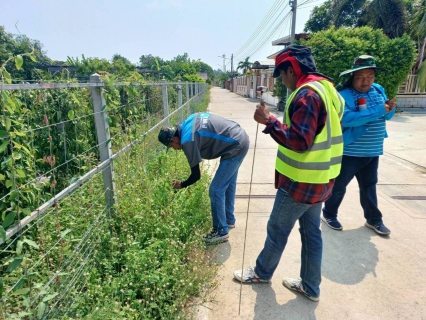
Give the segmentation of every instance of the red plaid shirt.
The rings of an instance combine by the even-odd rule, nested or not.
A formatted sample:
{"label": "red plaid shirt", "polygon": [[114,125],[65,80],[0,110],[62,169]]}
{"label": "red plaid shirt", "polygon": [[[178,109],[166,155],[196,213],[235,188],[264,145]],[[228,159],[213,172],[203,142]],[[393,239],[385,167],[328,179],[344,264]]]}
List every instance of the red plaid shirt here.
{"label": "red plaid shirt", "polygon": [[[298,152],[305,152],[312,146],[315,136],[320,134],[325,125],[327,114],[325,106],[322,100],[316,92],[309,88],[303,88],[297,94],[290,104],[289,109],[289,116],[291,120],[291,126],[289,127],[281,122],[273,116],[270,117],[263,132],[270,135],[277,143],[291,150]],[[276,169],[275,174],[275,188],[283,188],[296,201],[300,203],[313,204],[323,202],[329,198],[334,184],[334,178],[325,184],[317,184],[305,183],[294,181],[286,176],[281,174]]]}

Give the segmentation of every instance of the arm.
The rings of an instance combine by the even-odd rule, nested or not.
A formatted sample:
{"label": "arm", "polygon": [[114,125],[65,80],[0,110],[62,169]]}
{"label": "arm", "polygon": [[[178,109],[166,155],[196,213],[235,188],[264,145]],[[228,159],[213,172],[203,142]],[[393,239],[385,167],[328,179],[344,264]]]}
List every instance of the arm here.
{"label": "arm", "polygon": [[[290,122],[290,126],[283,124],[277,119],[269,114],[269,110],[264,116],[262,123],[267,125],[263,132],[270,135],[277,143],[287,148],[296,152],[305,152],[312,146],[315,136],[322,131],[325,124],[327,113],[323,102],[315,91],[307,88],[303,88],[298,93],[290,105],[289,114],[291,118]],[[255,116],[255,120],[259,122],[256,116],[256,113],[262,113],[261,106],[256,110]]]}
{"label": "arm", "polygon": [[389,100],[386,101],[386,103],[389,107],[392,110],[388,112],[385,117],[386,120],[390,120],[394,115],[396,111],[396,102],[394,97],[393,99]]}
{"label": "arm", "polygon": [[193,184],[201,178],[201,176],[199,164],[197,164],[197,165],[191,168],[191,173],[187,180],[181,182],[181,188],[185,188]]}
{"label": "arm", "polygon": [[346,104],[344,113],[342,121],[342,126],[347,127],[354,127],[361,126],[371,121],[377,120],[379,118],[386,115],[386,109],[384,105],[379,105],[372,107],[370,107],[362,111],[352,110]]}
{"label": "arm", "polygon": [[390,120],[394,115],[396,111],[396,108],[393,109],[389,112],[386,114],[385,118],[386,120]]}
{"label": "arm", "polygon": [[178,189],[184,188],[188,186],[193,184],[200,179],[201,176],[199,163],[202,161],[200,153],[197,145],[194,141],[190,141],[182,144],[182,149],[186,157],[191,168],[191,174],[188,179],[182,182],[178,180],[173,180],[173,188]]}
{"label": "arm", "polygon": [[193,184],[199,180],[201,176],[199,165],[198,163],[197,165],[191,168],[191,174],[188,178],[188,179],[184,181],[176,180],[172,180],[173,188],[178,189],[180,189],[188,187],[188,186]]}

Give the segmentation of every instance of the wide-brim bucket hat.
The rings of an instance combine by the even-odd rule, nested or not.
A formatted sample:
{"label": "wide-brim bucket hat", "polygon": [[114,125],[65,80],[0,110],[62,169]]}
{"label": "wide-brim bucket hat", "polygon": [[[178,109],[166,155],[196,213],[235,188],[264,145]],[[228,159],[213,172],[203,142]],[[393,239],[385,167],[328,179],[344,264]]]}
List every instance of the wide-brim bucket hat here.
{"label": "wide-brim bucket hat", "polygon": [[339,76],[340,77],[344,75],[353,73],[360,70],[367,69],[374,69],[388,72],[390,71],[384,68],[376,66],[376,60],[373,56],[369,55],[361,55],[355,58],[351,69],[342,72]]}

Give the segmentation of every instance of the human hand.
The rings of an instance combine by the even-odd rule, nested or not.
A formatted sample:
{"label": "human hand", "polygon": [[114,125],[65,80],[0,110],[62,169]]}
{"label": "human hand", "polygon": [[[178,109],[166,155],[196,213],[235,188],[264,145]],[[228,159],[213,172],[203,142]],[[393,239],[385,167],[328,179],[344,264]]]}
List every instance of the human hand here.
{"label": "human hand", "polygon": [[264,101],[262,98],[259,104],[256,106],[256,110],[254,114],[254,120],[259,123],[264,124],[266,124],[268,121],[270,116],[269,107],[265,105]]}
{"label": "human hand", "polygon": [[172,185],[174,189],[182,189],[181,182],[182,181],[173,179],[172,181]]}
{"label": "human hand", "polygon": [[396,98],[392,98],[394,99],[388,100],[387,99],[386,104],[389,106],[390,110],[388,111],[392,111],[396,106]]}
{"label": "human hand", "polygon": [[390,112],[391,110],[390,106],[386,103],[385,102],[384,106],[386,113]]}

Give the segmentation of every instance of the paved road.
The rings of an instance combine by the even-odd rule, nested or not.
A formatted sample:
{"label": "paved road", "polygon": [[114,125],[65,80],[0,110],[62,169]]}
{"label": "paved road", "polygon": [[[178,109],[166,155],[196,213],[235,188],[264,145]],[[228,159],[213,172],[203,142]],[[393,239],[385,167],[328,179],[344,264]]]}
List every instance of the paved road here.
{"label": "paved road", "polygon": [[[215,249],[216,258],[221,265],[218,277],[219,285],[212,295],[208,308],[200,308],[200,319],[352,319],[426,319],[426,136],[426,112],[411,113],[406,110],[387,123],[389,136],[385,143],[385,154],[380,159],[378,194],[380,207],[384,215],[384,222],[392,231],[391,237],[382,237],[365,227],[356,181],[350,184],[339,215],[344,230],[339,232],[322,225],[324,248],[320,303],[315,303],[284,288],[281,281],[285,276],[298,277],[300,268],[300,237],[296,227],[293,231],[271,284],[242,285],[241,308],[239,314],[240,284],[233,280],[233,271],[242,267],[248,199],[254,152],[256,143],[253,179],[247,226],[247,238],[245,243],[244,266],[254,265],[256,257],[262,248],[266,235],[266,225],[273,203],[274,193],[274,167],[277,145],[269,136],[262,133],[263,125],[258,126],[252,119],[256,103],[254,99],[248,100],[221,88],[212,88],[210,111],[238,122],[245,128],[251,139],[250,151],[240,170],[238,181],[236,213],[237,227],[231,231],[229,242],[218,245]],[[282,113],[272,108],[275,114],[282,117]],[[215,166],[211,160],[208,165]],[[258,136],[255,143],[256,131]]]}

